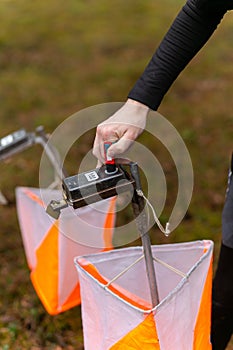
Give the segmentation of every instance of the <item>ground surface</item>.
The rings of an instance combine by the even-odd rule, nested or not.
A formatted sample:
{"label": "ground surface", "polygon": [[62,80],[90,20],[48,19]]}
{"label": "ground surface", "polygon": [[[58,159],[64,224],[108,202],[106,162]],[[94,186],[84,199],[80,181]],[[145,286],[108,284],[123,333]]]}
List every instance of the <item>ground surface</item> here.
{"label": "ground surface", "polygon": [[[31,131],[38,125],[43,125],[48,132],[52,132],[67,117],[82,109],[99,103],[125,100],[127,93],[141,72],[183,2],[179,0],[139,1],[104,1],[52,0],[48,1],[2,0],[0,4],[0,82],[0,125],[1,137],[21,127]],[[221,212],[224,201],[228,163],[232,148],[232,111],[233,57],[232,46],[233,22],[231,13],[226,16],[221,26],[202,52],[197,56],[173,86],[160,108],[160,112],[172,122],[184,139],[192,159],[195,177],[193,197],[185,219],[167,241],[152,230],[153,243],[177,242],[207,238],[215,241],[215,267],[221,238]],[[32,287],[26,262],[16,214],[14,187],[22,185],[38,187],[38,169],[41,150],[37,147],[13,158],[11,162],[2,163],[0,187],[9,200],[11,205],[0,208],[0,350],[38,350],[83,349],[81,314],[79,306],[54,318],[46,313]],[[70,172],[75,172],[76,165],[91,147],[94,133],[83,138],[82,144],[71,152],[66,164]],[[166,168],[170,183],[169,198],[162,219],[166,219],[173,203],[173,167],[161,151],[161,160]],[[141,138],[143,143],[150,144],[150,139]],[[127,218],[122,214],[119,221],[124,222]],[[232,343],[227,350],[233,350]]]}

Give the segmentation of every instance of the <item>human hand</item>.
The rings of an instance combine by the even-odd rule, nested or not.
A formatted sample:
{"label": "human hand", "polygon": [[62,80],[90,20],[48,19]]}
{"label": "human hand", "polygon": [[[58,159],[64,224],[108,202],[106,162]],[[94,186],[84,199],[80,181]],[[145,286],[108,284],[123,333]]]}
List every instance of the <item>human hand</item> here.
{"label": "human hand", "polygon": [[107,141],[116,142],[108,148],[108,156],[114,158],[118,157],[128,150],[129,148],[137,138],[143,131],[145,127],[146,123],[146,119],[149,111],[149,107],[138,102],[130,99],[128,99],[124,105],[115,113],[113,115],[97,126],[96,134],[93,147],[93,152],[94,156],[98,159],[99,163],[105,163],[104,146],[104,142]]}

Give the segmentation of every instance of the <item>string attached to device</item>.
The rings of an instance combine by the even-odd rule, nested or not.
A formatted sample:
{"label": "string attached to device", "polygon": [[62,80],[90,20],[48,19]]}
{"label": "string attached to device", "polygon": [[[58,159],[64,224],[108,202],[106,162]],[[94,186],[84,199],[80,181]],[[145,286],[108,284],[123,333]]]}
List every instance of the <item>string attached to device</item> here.
{"label": "string attached to device", "polygon": [[142,197],[145,201],[147,206],[151,209],[154,219],[158,227],[165,236],[168,237],[171,232],[169,228],[170,225],[168,221],[167,224],[166,222],[165,229],[162,225],[152,205],[148,199],[149,198],[146,198],[142,190],[136,190],[138,195],[138,196]]}

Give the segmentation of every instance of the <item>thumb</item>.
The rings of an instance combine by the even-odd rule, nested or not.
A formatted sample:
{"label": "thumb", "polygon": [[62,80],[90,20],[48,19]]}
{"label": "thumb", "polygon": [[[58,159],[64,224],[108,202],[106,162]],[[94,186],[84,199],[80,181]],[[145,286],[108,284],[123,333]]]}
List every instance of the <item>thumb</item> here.
{"label": "thumb", "polygon": [[133,140],[128,138],[124,136],[122,136],[119,140],[110,146],[108,150],[108,155],[113,158],[117,158],[118,157],[124,153],[131,147],[134,142]]}

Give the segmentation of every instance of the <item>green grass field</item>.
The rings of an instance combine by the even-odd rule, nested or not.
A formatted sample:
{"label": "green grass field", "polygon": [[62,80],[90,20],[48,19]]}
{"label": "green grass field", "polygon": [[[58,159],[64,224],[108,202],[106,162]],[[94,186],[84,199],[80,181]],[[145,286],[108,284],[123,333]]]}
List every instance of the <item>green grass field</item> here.
{"label": "green grass field", "polygon": [[[128,92],[141,73],[182,4],[182,0],[126,0],[110,1],[52,0],[0,0],[0,102],[0,138],[21,127],[33,132],[37,125],[44,125],[46,131],[51,132],[65,119],[76,112],[96,104],[125,100]],[[193,164],[195,179],[193,196],[186,218],[167,240],[154,235],[154,243],[177,242],[199,239],[212,239],[215,243],[215,267],[221,238],[221,212],[224,201],[228,164],[233,147],[232,140],[232,87],[233,81],[232,50],[233,28],[232,13],[229,13],[206,46],[184,71],[172,87],[162,103],[159,112],[171,121],[182,136],[190,153]],[[54,317],[47,314],[34,291],[30,281],[16,214],[14,187],[19,186],[38,186],[38,172],[41,149],[34,147],[15,157],[11,161],[1,164],[0,188],[10,201],[10,205],[0,208],[0,350],[38,350],[83,349],[82,338],[81,312],[79,307]],[[75,172],[75,165],[92,145],[93,137],[86,137],[85,144],[72,151],[66,164],[71,172]],[[173,194],[171,189],[167,210],[169,212]],[[170,170],[170,181],[172,186],[173,176]],[[233,345],[229,345],[228,350],[233,350]],[[168,163],[168,169],[173,169]],[[124,223],[123,215],[120,220]]]}

